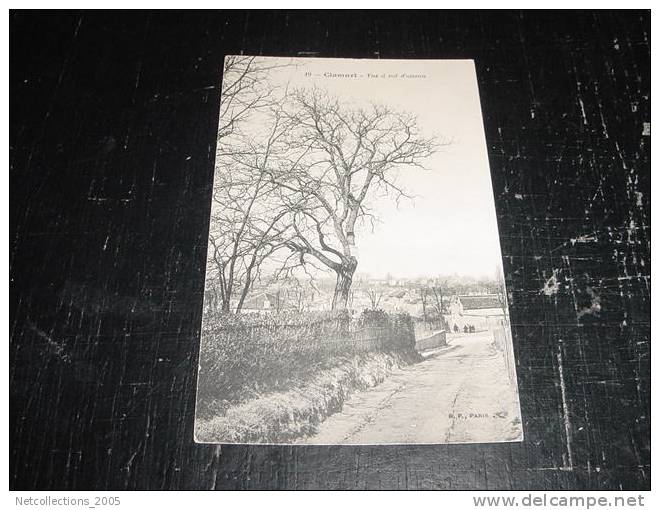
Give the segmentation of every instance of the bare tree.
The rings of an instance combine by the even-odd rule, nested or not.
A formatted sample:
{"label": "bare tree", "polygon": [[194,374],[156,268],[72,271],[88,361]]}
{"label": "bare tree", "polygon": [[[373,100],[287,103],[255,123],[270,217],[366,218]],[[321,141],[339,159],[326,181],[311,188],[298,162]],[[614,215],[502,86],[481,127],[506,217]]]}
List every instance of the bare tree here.
{"label": "bare tree", "polygon": [[289,301],[296,311],[301,313],[305,311],[308,303],[306,294],[304,290],[300,288],[290,292]]}
{"label": "bare tree", "polygon": [[318,89],[310,91],[296,90],[278,114],[288,125],[286,158],[271,168],[271,176],[282,192],[281,197],[291,212],[290,221],[297,236],[286,244],[296,254],[300,265],[313,264],[310,258],[336,273],[336,282],[332,305],[333,309],[346,308],[354,274],[359,263],[354,252],[356,228],[376,219],[369,208],[369,201],[376,193],[382,193],[397,201],[408,194],[396,184],[396,169],[401,168],[422,167],[422,162],[433,153],[438,145],[435,139],[422,136],[415,116],[408,113],[397,112],[385,106],[372,105],[367,108],[350,108]]}
{"label": "bare tree", "polygon": [[369,289],[364,291],[370,303],[371,310],[378,310],[381,300],[383,296],[383,292],[376,289]]}
{"label": "bare tree", "polygon": [[228,55],[225,59],[222,80],[219,121],[217,137],[219,152],[231,151],[231,144],[225,144],[225,139],[237,132],[240,126],[253,113],[276,104],[279,100],[275,93],[276,89],[268,78],[273,70],[291,65],[287,63],[283,64],[275,64],[258,57],[250,56]]}
{"label": "bare tree", "polygon": [[278,210],[270,199],[274,188],[272,183],[261,174],[256,175],[235,166],[233,171],[227,171],[216,177],[216,187],[214,191],[209,236],[208,269],[208,278],[219,289],[221,310],[226,312],[231,310],[231,302],[235,299],[235,310],[240,311],[250,289],[259,277],[262,263],[278,249],[284,246],[283,240],[287,228],[279,222],[289,212],[282,209]]}
{"label": "bare tree", "polygon": [[448,324],[445,319],[444,314],[444,292],[443,285],[437,285],[437,281],[436,284],[432,288],[433,295],[435,299],[435,303],[434,307],[438,317],[439,325],[444,328],[448,328]]}
{"label": "bare tree", "polygon": [[299,279],[292,277],[286,280],[274,280],[280,285],[280,289],[284,287],[285,288],[283,300],[289,308],[293,309],[300,313],[307,311],[313,303],[315,287],[312,285],[304,285]]}
{"label": "bare tree", "polygon": [[444,310],[444,298],[443,287],[439,285],[435,285],[431,288],[435,301],[435,305],[434,303],[435,311],[441,318]]}
{"label": "bare tree", "polygon": [[420,287],[419,292],[420,290],[420,296],[422,303],[422,318],[424,322],[427,322],[427,301],[428,291],[429,290],[424,287]]}
{"label": "bare tree", "polygon": [[257,57],[228,56],[225,60],[221,98],[215,171],[207,263],[207,287],[224,312],[230,311],[234,300],[236,311],[240,311],[250,289],[260,275],[261,265],[282,245],[282,235],[285,230],[279,223],[288,211],[275,207],[275,187],[265,171],[277,136],[282,133],[277,122],[265,135],[267,143],[257,146],[251,142],[251,133],[243,133],[240,126],[252,115],[261,114],[275,103],[274,95],[275,89],[268,80],[268,73],[280,65],[266,64]]}

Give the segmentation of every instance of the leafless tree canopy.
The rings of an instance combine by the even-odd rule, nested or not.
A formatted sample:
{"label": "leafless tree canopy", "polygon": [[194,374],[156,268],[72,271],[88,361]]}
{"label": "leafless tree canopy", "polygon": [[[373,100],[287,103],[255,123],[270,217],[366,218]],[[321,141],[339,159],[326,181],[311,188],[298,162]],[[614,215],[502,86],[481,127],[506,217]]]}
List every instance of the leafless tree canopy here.
{"label": "leafless tree canopy", "polygon": [[281,197],[290,211],[290,220],[297,236],[286,243],[302,264],[310,258],[335,272],[337,280],[332,308],[344,308],[358,262],[353,252],[357,227],[374,218],[369,206],[369,199],[377,193],[387,193],[394,201],[409,195],[396,184],[396,172],[398,168],[422,167],[423,161],[433,153],[438,145],[435,139],[422,137],[415,116],[394,111],[385,106],[373,105],[367,108],[351,108],[319,89],[294,91],[275,115],[286,132],[281,141],[287,145],[277,165],[272,166],[270,177],[279,186]]}
{"label": "leafless tree canopy", "polygon": [[277,103],[276,91],[268,79],[269,73],[275,69],[286,66],[286,64],[272,64],[253,56],[226,56],[222,80],[222,86],[218,132],[218,150],[223,152],[231,148],[227,146],[227,138],[238,130],[243,122],[256,111],[273,105]]}
{"label": "leafless tree canopy", "polygon": [[207,279],[211,298],[218,301],[222,310],[229,311],[233,299],[236,310],[240,310],[251,287],[259,277],[263,262],[281,246],[284,233],[287,229],[279,223],[287,211],[275,208],[272,200],[277,186],[269,179],[265,169],[268,164],[268,152],[260,152],[241,129],[242,124],[251,116],[273,106],[275,90],[266,79],[268,74],[275,66],[263,64],[257,57],[228,56],[225,63],[220,109],[220,116],[209,240]]}
{"label": "leafless tree canopy", "polygon": [[283,209],[274,209],[269,199],[274,190],[274,184],[267,180],[262,172],[254,175],[249,171],[236,165],[231,167],[216,180],[217,186],[214,192],[211,218],[212,226],[209,233],[209,247],[210,277],[216,279],[223,310],[229,311],[231,298],[237,298],[236,308],[240,310],[249,290],[259,276],[262,263],[278,249],[282,247],[288,228],[280,221],[288,212]]}
{"label": "leafless tree canopy", "polygon": [[[435,139],[423,136],[414,115],[381,105],[351,106],[319,89],[275,90],[266,79],[270,70],[253,57],[228,57],[226,64],[222,95],[209,247],[209,279],[214,292],[218,293],[223,310],[240,309],[250,289],[261,273],[264,262],[278,257],[282,263],[278,275],[286,275],[299,268],[309,273],[313,267],[334,272],[337,277],[332,309],[346,307],[358,262],[353,249],[359,230],[377,219],[368,205],[376,195],[385,195],[396,201],[409,195],[397,183],[397,172],[420,167],[439,145]],[[251,115],[255,122],[246,122]]]}

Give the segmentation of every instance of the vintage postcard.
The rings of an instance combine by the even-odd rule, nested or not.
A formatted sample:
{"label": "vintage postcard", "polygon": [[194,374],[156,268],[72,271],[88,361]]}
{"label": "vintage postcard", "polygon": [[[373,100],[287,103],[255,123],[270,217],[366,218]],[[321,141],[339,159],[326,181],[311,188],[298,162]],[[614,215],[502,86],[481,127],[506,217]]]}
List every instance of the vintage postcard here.
{"label": "vintage postcard", "polygon": [[506,289],[476,75],[472,60],[376,60],[227,56],[223,74],[208,247],[195,422],[195,441],[205,443],[327,444],[432,444],[522,441],[523,435]]}

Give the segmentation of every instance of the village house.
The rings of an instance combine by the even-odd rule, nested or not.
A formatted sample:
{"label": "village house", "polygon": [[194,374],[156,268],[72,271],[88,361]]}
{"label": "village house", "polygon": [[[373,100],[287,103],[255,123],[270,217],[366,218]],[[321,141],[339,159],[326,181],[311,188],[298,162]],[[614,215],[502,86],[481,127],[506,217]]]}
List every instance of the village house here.
{"label": "village house", "polygon": [[290,304],[278,293],[261,292],[248,298],[244,303],[241,312],[246,313],[275,313],[287,310],[291,310],[295,308]]}

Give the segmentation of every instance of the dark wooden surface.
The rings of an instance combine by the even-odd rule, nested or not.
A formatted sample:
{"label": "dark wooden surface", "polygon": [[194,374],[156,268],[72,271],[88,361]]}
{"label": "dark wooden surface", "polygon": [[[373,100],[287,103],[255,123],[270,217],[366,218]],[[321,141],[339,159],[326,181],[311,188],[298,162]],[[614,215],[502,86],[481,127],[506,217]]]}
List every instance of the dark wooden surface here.
{"label": "dark wooden surface", "polygon": [[[235,488],[642,489],[650,487],[650,139],[642,132],[650,120],[650,13],[628,12],[242,13],[11,13],[10,18],[10,162],[11,166],[10,243],[10,487],[16,489],[180,489]],[[511,307],[525,437],[523,444],[366,447],[213,447],[192,444],[193,406],[221,65],[225,53],[398,58],[472,58],[476,60]],[[544,286],[555,273],[556,286]]]}

